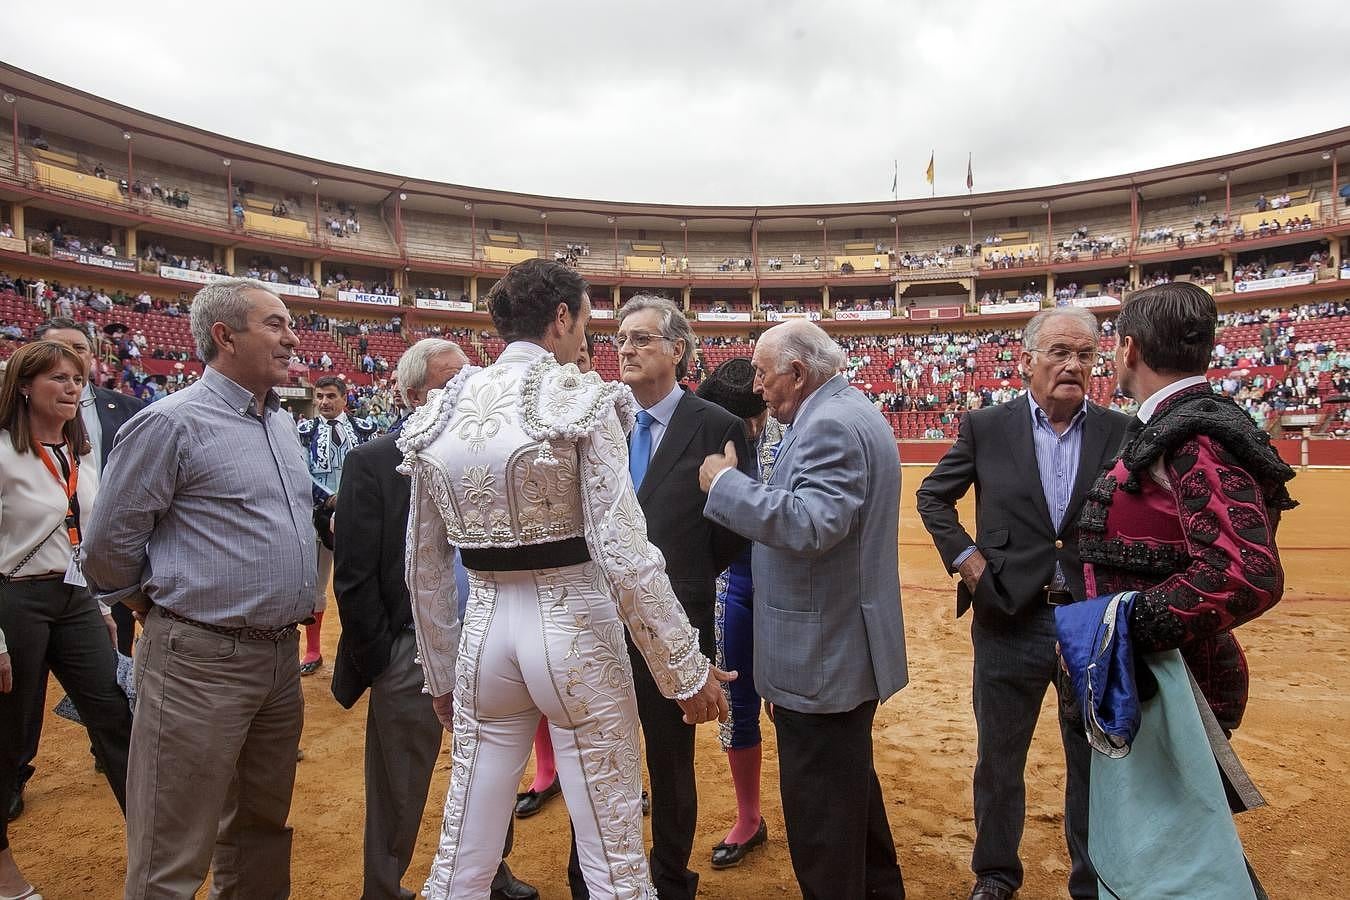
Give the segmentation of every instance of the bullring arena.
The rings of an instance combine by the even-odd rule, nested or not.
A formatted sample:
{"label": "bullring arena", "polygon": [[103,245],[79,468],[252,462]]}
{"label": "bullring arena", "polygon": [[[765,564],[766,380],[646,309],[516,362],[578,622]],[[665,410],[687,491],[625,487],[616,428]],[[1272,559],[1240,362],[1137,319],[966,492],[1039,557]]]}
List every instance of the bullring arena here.
{"label": "bullring arena", "polygon": [[[178,304],[218,274],[248,274],[274,283],[303,328],[286,400],[297,413],[312,409],[313,380],[329,371],[344,375],[373,413],[387,400],[388,371],[409,343],[432,332],[459,341],[475,362],[489,362],[503,348],[480,301],[508,265],[536,256],[567,261],[592,284],[597,371],[617,378],[613,312],[634,293],[657,291],[683,303],[702,341],[706,371],[732,355],[749,355],[754,337],[778,321],[799,316],[821,322],[849,351],[853,381],[876,398],[895,430],[904,464],[899,554],[912,684],[879,711],[875,731],[877,765],[910,897],[958,897],[969,882],[971,770],[975,759],[968,620],[955,620],[953,587],[914,511],[914,488],[953,439],[961,407],[1015,391],[1018,330],[1036,310],[1059,303],[1083,306],[1108,321],[1130,290],[1167,280],[1192,280],[1213,293],[1226,322],[1212,378],[1246,402],[1298,474],[1291,491],[1302,506],[1285,517],[1278,536],[1288,581],[1282,604],[1239,631],[1252,667],[1252,703],[1233,743],[1270,804],[1238,819],[1245,848],[1273,898],[1344,894],[1350,760],[1344,680],[1350,675],[1350,567],[1345,512],[1350,503],[1350,396],[1339,390],[1350,371],[1349,197],[1350,127],[1225,156],[1077,183],[929,200],[781,207],[661,206],[541,197],[409,179],[296,156],[177,124],[0,64],[0,273],[25,287],[0,294],[0,325],[19,331],[0,343],[6,358],[36,323],[63,302],[108,334],[106,377],[163,391],[200,372]],[[119,896],[125,865],[122,820],[77,727],[49,714],[24,815],[10,826],[26,873],[48,898]],[[352,897],[360,892],[365,701],[344,712],[329,694],[330,667],[305,680],[306,722],[292,814],[296,897]],[[770,846],[735,870],[709,872],[707,856],[735,814],[729,776],[711,728],[699,737],[700,826],[692,860],[706,898],[792,897],[796,889],[782,832],[771,731],[767,729],[764,780]],[[1062,833],[1063,762],[1047,702],[1029,763],[1025,897],[1062,897],[1068,868]],[[566,896],[567,812],[557,801],[517,827],[512,869],[548,898]],[[439,766],[407,885],[417,885],[435,848],[447,766]],[[1105,371],[1093,378],[1093,400],[1110,403],[1113,377]],[[145,350],[128,362],[120,350],[139,331]],[[339,629],[324,634],[324,657],[331,662]],[[1272,327],[1275,354],[1257,333]]]}

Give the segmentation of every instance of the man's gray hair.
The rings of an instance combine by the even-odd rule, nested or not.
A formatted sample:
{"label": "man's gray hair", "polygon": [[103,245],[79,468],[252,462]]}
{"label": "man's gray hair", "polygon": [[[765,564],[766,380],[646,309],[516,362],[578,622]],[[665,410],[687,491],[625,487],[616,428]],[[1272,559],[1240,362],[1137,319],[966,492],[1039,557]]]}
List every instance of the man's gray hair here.
{"label": "man's gray hair", "polygon": [[681,381],[685,378],[693,362],[697,342],[692,328],[681,309],[670,299],[654,295],[638,294],[629,299],[618,311],[617,320],[620,324],[628,315],[646,310],[657,310],[661,315],[661,336],[668,340],[683,340],[685,345],[683,355],[676,363],[676,380]]}
{"label": "man's gray hair", "polygon": [[1024,329],[1022,345],[1024,349],[1034,348],[1039,349],[1037,342],[1041,328],[1052,318],[1062,316],[1076,320],[1090,331],[1095,342],[1099,335],[1099,326],[1095,315],[1085,308],[1074,306],[1064,306],[1044,310],[1033,316]]}
{"label": "man's gray hair", "polygon": [[768,343],[775,352],[775,368],[778,373],[786,372],[792,362],[800,362],[813,380],[822,383],[837,374],[847,363],[846,355],[836,342],[819,326],[809,321],[798,320],[771,327],[761,338],[761,343]]}
{"label": "man's gray hair", "polygon": [[438,338],[424,338],[411,346],[399,359],[396,369],[396,375],[399,392],[405,403],[411,405],[411,401],[407,394],[409,390],[421,391],[426,387],[427,369],[431,360],[443,353],[455,353],[464,360],[464,364],[468,363],[467,356],[459,346],[453,342]]}
{"label": "man's gray hair", "polygon": [[250,307],[247,292],[257,290],[276,295],[274,291],[261,281],[247,278],[228,278],[210,283],[198,291],[192,301],[190,309],[190,325],[199,358],[205,363],[209,363],[219,354],[212,335],[212,325],[220,321],[233,331],[242,331],[247,329],[247,314]]}

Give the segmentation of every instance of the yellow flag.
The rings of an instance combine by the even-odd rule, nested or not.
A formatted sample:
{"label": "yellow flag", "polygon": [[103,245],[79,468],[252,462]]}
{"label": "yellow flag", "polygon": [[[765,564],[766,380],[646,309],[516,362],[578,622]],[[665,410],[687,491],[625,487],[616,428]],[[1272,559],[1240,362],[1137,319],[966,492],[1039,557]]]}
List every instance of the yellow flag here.
{"label": "yellow flag", "polygon": [[926,170],[926,181],[931,185],[934,183],[934,156],[932,152],[930,152],[930,160]]}

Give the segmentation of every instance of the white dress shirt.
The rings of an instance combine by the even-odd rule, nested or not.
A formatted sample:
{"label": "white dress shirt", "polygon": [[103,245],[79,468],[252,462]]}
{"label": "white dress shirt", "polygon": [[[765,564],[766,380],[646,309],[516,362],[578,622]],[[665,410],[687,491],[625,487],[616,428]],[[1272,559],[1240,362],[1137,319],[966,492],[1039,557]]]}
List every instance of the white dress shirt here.
{"label": "white dress shirt", "polygon": [[82,419],[91,447],[86,464],[91,464],[96,471],[101,470],[102,456],[102,440],[101,425],[96,397],[91,384],[86,382],[81,396],[80,409]]}
{"label": "white dress shirt", "polygon": [[1136,415],[1143,423],[1148,423],[1162,402],[1177,393],[1188,388],[1203,384],[1208,384],[1208,378],[1204,375],[1197,375],[1180,379],[1158,390],[1142,403]]}

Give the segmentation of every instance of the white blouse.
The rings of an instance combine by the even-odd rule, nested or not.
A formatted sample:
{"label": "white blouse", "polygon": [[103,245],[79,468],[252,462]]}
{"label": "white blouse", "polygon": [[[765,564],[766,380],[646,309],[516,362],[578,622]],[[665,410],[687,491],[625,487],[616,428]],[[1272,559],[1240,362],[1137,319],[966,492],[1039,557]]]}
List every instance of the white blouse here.
{"label": "white blouse", "polygon": [[[9,431],[0,428],[0,575],[9,575],[23,558],[42,540],[41,548],[13,577],[22,577],[65,572],[73,555],[65,527],[58,527],[64,520],[68,506],[64,485],[58,483],[37,454],[30,450],[21,454],[15,450]],[[99,483],[98,471],[90,453],[81,457],[77,490],[82,522],[88,523],[95,501]],[[58,472],[61,464],[54,459]]]}

